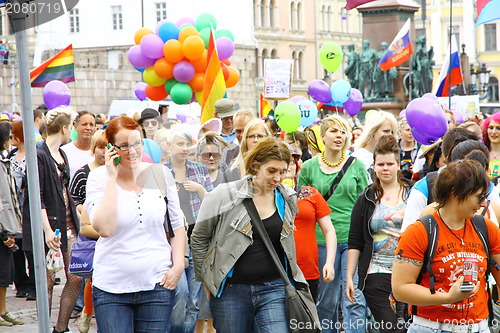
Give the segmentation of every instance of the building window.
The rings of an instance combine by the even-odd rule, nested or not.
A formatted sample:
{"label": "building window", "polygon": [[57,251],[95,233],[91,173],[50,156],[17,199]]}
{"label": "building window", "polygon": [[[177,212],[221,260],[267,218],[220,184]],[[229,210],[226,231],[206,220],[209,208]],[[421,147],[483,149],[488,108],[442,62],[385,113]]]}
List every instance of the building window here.
{"label": "building window", "polygon": [[297,8],[296,13],[297,11],[296,26],[298,30],[301,30],[302,28],[302,18],[301,20],[302,14],[302,4],[300,1],[297,5]]}
{"label": "building window", "polygon": [[297,80],[298,79],[297,60],[297,53],[296,51],[292,51],[292,55],[291,55],[293,62],[293,73],[292,78],[293,80]]}
{"label": "building window", "polygon": [[113,6],[111,7],[112,11],[113,25],[113,30],[123,30],[123,21],[122,6]]}
{"label": "building window", "polygon": [[490,77],[489,81],[488,90],[488,96],[489,102],[499,102],[499,84],[498,79],[494,77]]}
{"label": "building window", "polygon": [[303,70],[303,53],[301,50],[299,53],[298,51],[297,66],[297,78],[300,80],[302,80],[304,75]]}
{"label": "building window", "polygon": [[156,15],[157,23],[163,20],[166,20],[167,18],[166,2],[162,2],[161,3],[157,3],[155,4],[156,10]]}
{"label": "building window", "polygon": [[296,5],[294,1],[292,1],[290,5],[290,26],[291,30],[294,30],[296,27]]}
{"label": "building window", "polygon": [[331,26],[331,24],[333,16],[333,11],[331,6],[328,7],[327,18],[327,31],[332,31]]}
{"label": "building window", "polygon": [[486,24],[484,25],[485,37],[485,51],[496,51],[497,49],[497,38],[496,27],[496,23],[492,23],[494,24]]}
{"label": "building window", "polygon": [[326,26],[327,16],[326,7],[327,6],[323,5],[321,11],[322,30],[325,31],[326,31]]}
{"label": "building window", "polygon": [[262,0],[260,6],[260,26],[263,27],[265,26],[265,2],[266,1]]}
{"label": "building window", "polygon": [[269,56],[267,49],[263,49],[262,51],[261,58],[261,65],[262,63],[261,70],[261,76],[264,76],[265,72],[265,64],[264,66],[265,61],[264,60],[270,57]]}
{"label": "building window", "polygon": [[80,32],[79,21],[79,9],[73,9],[69,11],[70,27],[70,32],[73,33],[78,33]]}
{"label": "building window", "polygon": [[271,51],[271,54],[270,58],[272,59],[276,59],[278,58],[276,49],[274,49]]}
{"label": "building window", "polygon": [[[456,41],[458,46],[460,46],[460,27],[458,26],[452,26],[451,33],[453,35],[455,35]],[[448,35],[446,36],[449,36],[450,31],[450,27],[448,27],[447,30]],[[448,37],[445,39],[447,40],[450,38]]]}
{"label": "building window", "polygon": [[275,9],[275,1],[273,0],[271,0],[269,6],[269,23],[270,27],[274,27],[275,25],[274,15]]}
{"label": "building window", "polygon": [[2,11],[0,11],[0,36],[4,35],[4,15]]}

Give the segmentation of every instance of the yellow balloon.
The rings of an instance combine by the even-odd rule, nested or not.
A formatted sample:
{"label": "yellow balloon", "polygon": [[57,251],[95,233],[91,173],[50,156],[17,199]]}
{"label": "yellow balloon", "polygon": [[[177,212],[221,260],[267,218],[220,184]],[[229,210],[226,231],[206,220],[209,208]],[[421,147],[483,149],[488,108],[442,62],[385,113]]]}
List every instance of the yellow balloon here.
{"label": "yellow balloon", "polygon": [[150,85],[155,87],[163,85],[166,83],[166,79],[159,77],[154,71],[154,66],[150,66],[144,70],[143,75],[144,82],[145,82]]}
{"label": "yellow balloon", "polygon": [[196,100],[198,103],[198,104],[202,105],[203,97],[203,92],[196,92],[195,94]]}

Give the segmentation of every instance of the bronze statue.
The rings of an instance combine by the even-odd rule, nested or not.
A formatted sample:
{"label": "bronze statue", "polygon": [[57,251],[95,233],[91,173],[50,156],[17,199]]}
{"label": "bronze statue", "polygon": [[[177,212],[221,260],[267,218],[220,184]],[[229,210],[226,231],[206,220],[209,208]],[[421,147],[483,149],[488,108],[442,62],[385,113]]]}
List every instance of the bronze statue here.
{"label": "bronze statue", "polygon": [[347,54],[346,52],[347,60],[347,66],[344,72],[348,79],[350,83],[352,88],[358,88],[359,80],[359,64],[360,58],[358,54],[354,51],[355,49],[355,45],[350,43],[347,47],[349,52]]}
{"label": "bronze statue", "polygon": [[394,92],[394,81],[397,76],[397,70],[395,66],[384,72],[377,64],[386,52],[388,46],[387,42],[381,42],[381,51],[377,53],[376,64],[373,73],[373,82],[375,95],[373,96],[376,98],[383,98],[388,99],[390,98],[390,94]]}
{"label": "bronze statue", "polygon": [[413,87],[412,92],[412,98],[420,97],[423,95],[432,91],[432,86],[433,76],[432,67],[435,63],[433,59],[434,54],[432,45],[428,51],[426,49],[426,36],[419,36],[416,41],[417,46],[413,57],[411,67],[412,85]]}
{"label": "bronze statue", "polygon": [[[373,49],[369,47],[369,40],[364,40],[362,49],[359,53],[360,62],[359,69],[359,89],[365,98],[371,97],[372,95],[373,87],[372,80],[375,63],[377,56],[377,52]],[[365,94],[365,84],[367,89]]]}

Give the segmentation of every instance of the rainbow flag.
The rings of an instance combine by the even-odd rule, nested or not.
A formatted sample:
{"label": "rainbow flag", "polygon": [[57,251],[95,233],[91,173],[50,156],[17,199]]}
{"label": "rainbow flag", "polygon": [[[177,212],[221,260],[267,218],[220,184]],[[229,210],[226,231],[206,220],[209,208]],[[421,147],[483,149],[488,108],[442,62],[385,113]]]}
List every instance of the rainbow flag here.
{"label": "rainbow flag", "polygon": [[383,71],[386,71],[401,64],[410,59],[410,57],[413,52],[412,47],[410,41],[410,29],[411,19],[407,19],[406,23],[405,23],[396,36],[380,60],[378,64]]}
{"label": "rainbow flag", "polygon": [[450,86],[453,87],[463,83],[463,78],[460,66],[460,61],[457,43],[454,35],[452,35],[451,42],[451,55],[447,53],[444,61],[442,67],[439,78],[437,84],[434,88],[433,93],[438,97],[445,97],[450,96]]}
{"label": "rainbow flag", "polygon": [[269,103],[265,100],[262,94],[260,94],[260,117],[258,118],[262,118],[265,116],[269,114],[269,112],[273,110],[273,109]]}
{"label": "rainbow flag", "polygon": [[476,12],[477,14],[476,27],[481,24],[487,23],[495,20],[500,19],[500,0],[476,0]]}
{"label": "rainbow flag", "polygon": [[348,10],[355,8],[361,5],[375,0],[347,0],[344,8]]}
{"label": "rainbow flag", "polygon": [[200,123],[202,124],[215,117],[215,110],[214,106],[215,102],[224,97],[226,86],[222,69],[215,44],[214,31],[211,29],[208,49],[207,64],[202,95],[202,109]]}
{"label": "rainbow flag", "polygon": [[66,83],[75,81],[74,70],[74,61],[72,45],[71,43],[70,45],[54,56],[30,72],[31,87],[44,87],[49,82],[53,80],[58,80]]}

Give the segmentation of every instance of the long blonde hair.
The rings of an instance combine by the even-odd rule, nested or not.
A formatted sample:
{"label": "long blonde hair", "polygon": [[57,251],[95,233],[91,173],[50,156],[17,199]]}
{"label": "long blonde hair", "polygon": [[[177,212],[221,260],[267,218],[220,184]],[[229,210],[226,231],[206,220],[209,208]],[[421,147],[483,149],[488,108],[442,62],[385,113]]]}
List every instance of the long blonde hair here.
{"label": "long blonde hair", "polygon": [[365,126],[362,134],[355,143],[355,148],[364,148],[373,138],[376,132],[382,125],[386,120],[390,121],[394,136],[396,136],[398,132],[398,125],[395,116],[391,113],[385,111],[377,110],[369,110],[372,111],[376,111],[370,114],[369,118],[365,118]]}
{"label": "long blonde hair", "polygon": [[272,135],[264,121],[261,119],[252,119],[246,126],[244,130],[240,144],[240,152],[235,160],[231,166],[230,170],[234,170],[239,166],[241,170],[243,165],[243,160],[245,156],[248,151],[247,144],[247,136],[250,131],[260,126],[263,128],[267,137],[273,136]]}

